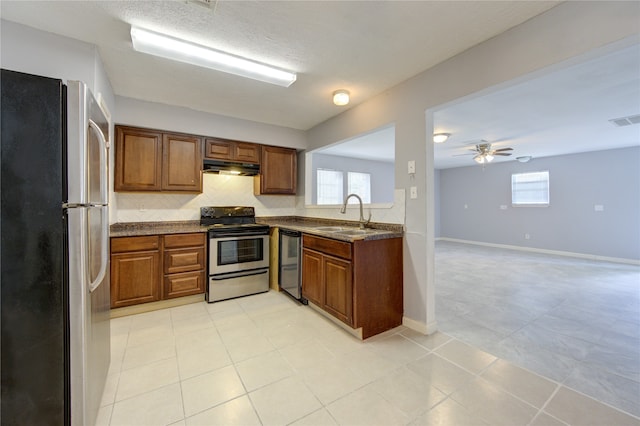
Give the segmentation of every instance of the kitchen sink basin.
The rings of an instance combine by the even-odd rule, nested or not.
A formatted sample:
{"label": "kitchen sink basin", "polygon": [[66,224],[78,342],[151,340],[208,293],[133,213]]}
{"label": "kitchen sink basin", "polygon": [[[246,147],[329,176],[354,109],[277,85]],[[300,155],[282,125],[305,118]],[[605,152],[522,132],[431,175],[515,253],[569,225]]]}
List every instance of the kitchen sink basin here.
{"label": "kitchen sink basin", "polygon": [[377,231],[372,230],[358,229],[347,229],[349,230],[345,230],[336,232],[341,234],[348,235],[363,235],[372,234],[376,232]]}
{"label": "kitchen sink basin", "polygon": [[317,231],[330,232],[341,232],[346,230],[353,229],[352,228],[336,226],[328,226],[324,227],[317,227],[313,229]]}

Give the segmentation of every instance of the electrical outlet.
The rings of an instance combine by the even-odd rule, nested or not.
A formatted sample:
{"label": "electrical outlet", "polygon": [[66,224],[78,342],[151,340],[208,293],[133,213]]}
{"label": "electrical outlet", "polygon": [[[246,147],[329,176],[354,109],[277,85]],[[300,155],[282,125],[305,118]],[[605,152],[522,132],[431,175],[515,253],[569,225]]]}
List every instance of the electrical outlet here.
{"label": "electrical outlet", "polygon": [[604,210],[604,205],[600,205],[596,204],[598,205],[594,205],[594,211],[599,212],[605,211]]}
{"label": "electrical outlet", "polygon": [[413,186],[411,187],[410,188],[410,198],[413,199],[417,199],[418,195],[417,194],[417,187]]}
{"label": "electrical outlet", "polygon": [[500,210],[507,210],[507,205],[500,205]]}
{"label": "electrical outlet", "polygon": [[414,174],[415,172],[415,160],[412,160],[408,161],[408,174]]}
{"label": "electrical outlet", "polygon": [[468,209],[468,204],[464,204],[464,209]]}
{"label": "electrical outlet", "polygon": [[524,236],[525,239],[528,240],[530,239],[530,235],[529,233],[525,233]]}

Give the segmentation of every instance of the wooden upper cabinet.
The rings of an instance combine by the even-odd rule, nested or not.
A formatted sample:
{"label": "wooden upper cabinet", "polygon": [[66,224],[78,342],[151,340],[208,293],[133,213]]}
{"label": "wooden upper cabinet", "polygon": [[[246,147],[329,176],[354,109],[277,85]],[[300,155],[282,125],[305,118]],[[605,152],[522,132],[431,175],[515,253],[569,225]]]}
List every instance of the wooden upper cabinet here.
{"label": "wooden upper cabinet", "polygon": [[163,134],[162,188],[162,190],[171,191],[202,192],[202,157],[201,138],[195,136],[171,134]]}
{"label": "wooden upper cabinet", "polygon": [[254,178],[254,195],[276,194],[295,195],[297,188],[297,154],[295,149],[269,146],[263,146],[261,152],[261,171],[260,175]]}
{"label": "wooden upper cabinet", "polygon": [[116,149],[115,180],[114,187],[115,191],[156,191],[179,192],[202,192],[202,139],[196,136],[170,133],[154,130],[123,126],[116,126]]}
{"label": "wooden upper cabinet", "polygon": [[162,133],[150,130],[116,126],[116,133],[115,191],[160,191],[162,186]]}
{"label": "wooden upper cabinet", "polygon": [[207,138],[205,141],[205,158],[212,159],[240,162],[258,164],[260,163],[260,145],[251,143],[215,138]]}

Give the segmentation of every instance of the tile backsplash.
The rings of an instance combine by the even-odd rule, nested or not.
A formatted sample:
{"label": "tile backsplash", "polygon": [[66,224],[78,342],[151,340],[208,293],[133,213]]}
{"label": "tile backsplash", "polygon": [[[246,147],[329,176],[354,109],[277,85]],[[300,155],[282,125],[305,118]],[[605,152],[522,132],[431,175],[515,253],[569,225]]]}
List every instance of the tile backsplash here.
{"label": "tile backsplash", "polygon": [[[358,205],[350,205],[345,215],[339,213],[339,207],[305,208],[303,196],[278,196],[274,195],[260,196],[253,195],[253,177],[207,174],[203,175],[203,194],[126,193],[120,192],[114,194],[116,210],[115,222],[137,222],[199,220],[201,206],[254,206],[257,216],[301,216],[343,220],[358,220]],[[390,207],[365,207],[365,218],[372,212],[372,222],[404,224],[405,214],[405,190],[396,188],[394,195],[394,204]]]}
{"label": "tile backsplash", "polygon": [[198,220],[200,216],[200,206],[254,206],[257,216],[287,216],[296,214],[296,196],[253,196],[253,177],[247,176],[230,176],[211,174],[203,174],[203,194],[186,194],[116,193],[117,203],[117,222],[175,221],[180,220]]}

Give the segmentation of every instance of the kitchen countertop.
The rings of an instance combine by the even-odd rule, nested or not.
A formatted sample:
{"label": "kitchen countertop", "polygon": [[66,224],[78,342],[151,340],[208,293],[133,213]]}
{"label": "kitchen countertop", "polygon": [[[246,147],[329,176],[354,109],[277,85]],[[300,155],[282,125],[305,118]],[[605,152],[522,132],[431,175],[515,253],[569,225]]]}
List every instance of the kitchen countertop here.
{"label": "kitchen countertop", "polygon": [[393,238],[399,238],[403,236],[403,225],[395,224],[373,223],[368,224],[366,228],[361,231],[358,222],[291,216],[284,217],[260,217],[256,218],[257,222],[267,224],[273,227],[292,230],[314,235],[350,242],[362,240],[375,240]]}
{"label": "kitchen countertop", "polygon": [[156,222],[133,222],[115,223],[110,226],[110,237],[140,236],[149,235],[169,234],[190,233],[201,232],[206,233],[209,227],[200,225],[199,220],[192,221],[178,221]]}
{"label": "kitchen countertop", "polygon": [[[369,224],[364,233],[360,233],[358,222],[291,216],[282,216],[280,217],[257,217],[255,221],[274,227],[282,228],[339,240],[351,242],[361,240],[371,240],[403,237],[403,226],[396,224],[373,223]],[[207,232],[208,226],[200,226],[198,219],[191,221],[143,222],[135,222],[115,223],[110,226],[110,237],[121,237],[202,232]]]}

